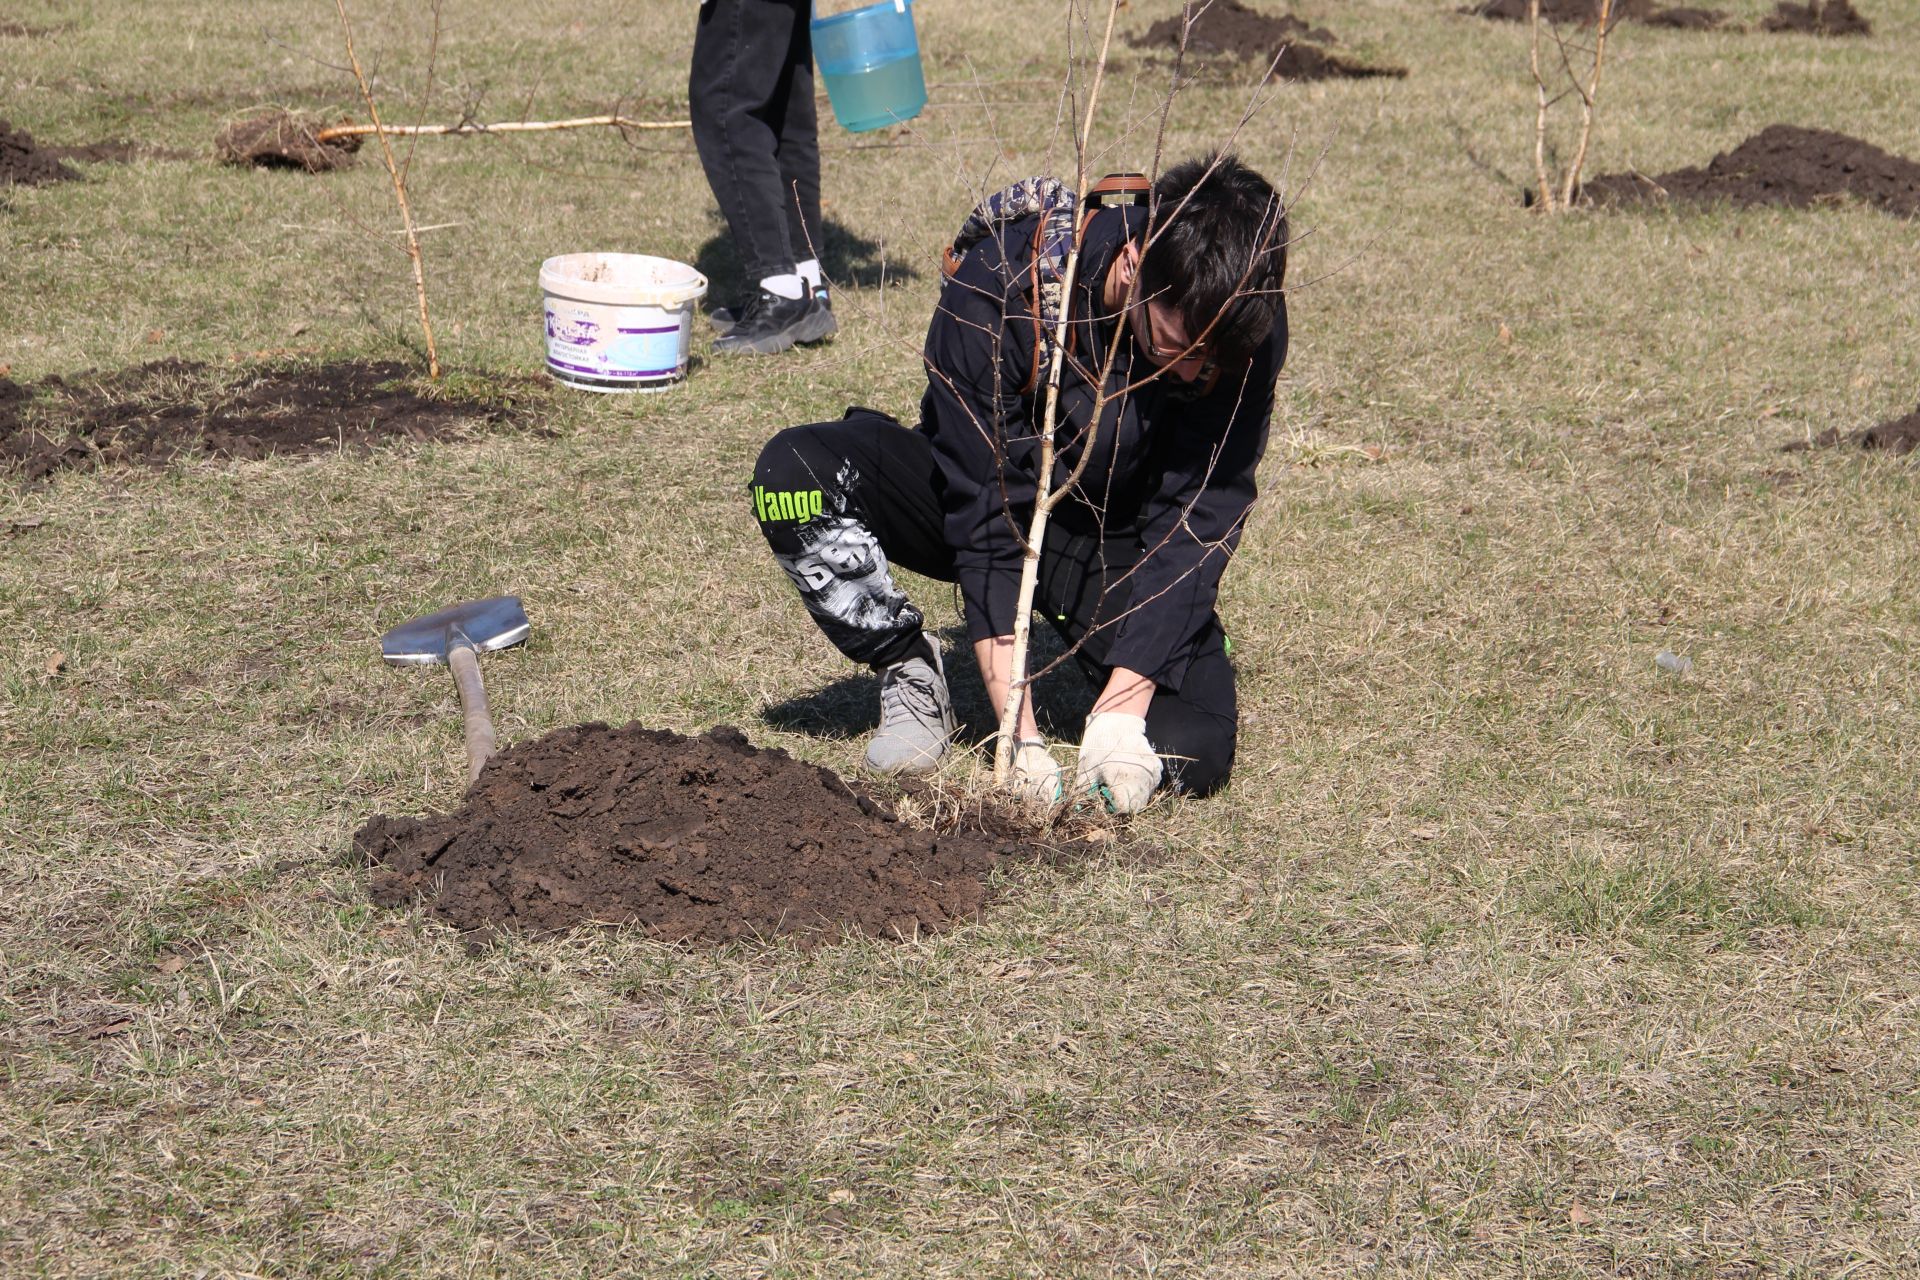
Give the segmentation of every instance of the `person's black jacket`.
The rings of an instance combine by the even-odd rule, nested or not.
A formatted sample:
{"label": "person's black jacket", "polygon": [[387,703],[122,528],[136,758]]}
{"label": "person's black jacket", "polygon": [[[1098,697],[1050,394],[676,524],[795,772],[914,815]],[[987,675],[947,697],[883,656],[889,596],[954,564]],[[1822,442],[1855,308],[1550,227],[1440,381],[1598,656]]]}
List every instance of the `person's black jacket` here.
{"label": "person's black jacket", "polygon": [[[1081,481],[1050,517],[1075,533],[1136,540],[1145,555],[1113,589],[1127,595],[1108,660],[1177,690],[1193,642],[1213,611],[1220,579],[1256,495],[1255,471],[1266,447],[1274,387],[1286,355],[1287,329],[1284,304],[1269,338],[1244,368],[1227,368],[1206,395],[1167,374],[1108,404]],[[929,386],[922,403],[920,428],[933,442],[944,486],[945,536],[954,553],[971,641],[1012,633],[1024,531],[1031,523],[1048,357],[1043,349],[1033,390],[1022,396],[1036,356],[1030,298],[1031,241],[1039,219],[1027,218],[973,247],[943,288],[925,346]],[[1062,378],[1055,483],[1062,484],[1083,452],[1095,394],[1093,382],[1118,330],[1122,335],[1107,385],[1116,390],[1155,368],[1100,297],[1112,259],[1145,222],[1145,208],[1122,207],[1095,213],[1085,233],[1072,306],[1072,358]]]}

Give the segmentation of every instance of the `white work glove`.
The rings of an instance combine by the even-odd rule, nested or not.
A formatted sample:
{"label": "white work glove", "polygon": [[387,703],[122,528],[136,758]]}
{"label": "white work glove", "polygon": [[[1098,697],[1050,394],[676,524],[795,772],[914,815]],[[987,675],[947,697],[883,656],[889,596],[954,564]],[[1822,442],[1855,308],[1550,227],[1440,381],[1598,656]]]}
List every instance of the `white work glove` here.
{"label": "white work glove", "polygon": [[1051,806],[1059,802],[1064,792],[1060,768],[1048,751],[1044,739],[1029,738],[1017,740],[1012,762],[1010,782],[1011,789],[1024,802]]}
{"label": "white work glove", "polygon": [[1124,815],[1140,812],[1164,777],[1162,764],[1145,735],[1145,718],[1113,712],[1103,712],[1090,717],[1082,740],[1075,790],[1100,794],[1113,812]]}

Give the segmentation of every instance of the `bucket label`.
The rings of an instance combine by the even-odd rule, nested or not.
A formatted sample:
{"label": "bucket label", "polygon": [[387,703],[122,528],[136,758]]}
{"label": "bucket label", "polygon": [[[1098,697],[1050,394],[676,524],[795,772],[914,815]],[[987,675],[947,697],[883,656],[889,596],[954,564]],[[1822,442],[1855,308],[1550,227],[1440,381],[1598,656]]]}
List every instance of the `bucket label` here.
{"label": "bucket label", "polygon": [[678,380],[686,374],[691,332],[691,308],[599,305],[549,297],[545,309],[548,367],[562,381],[584,379],[637,382]]}

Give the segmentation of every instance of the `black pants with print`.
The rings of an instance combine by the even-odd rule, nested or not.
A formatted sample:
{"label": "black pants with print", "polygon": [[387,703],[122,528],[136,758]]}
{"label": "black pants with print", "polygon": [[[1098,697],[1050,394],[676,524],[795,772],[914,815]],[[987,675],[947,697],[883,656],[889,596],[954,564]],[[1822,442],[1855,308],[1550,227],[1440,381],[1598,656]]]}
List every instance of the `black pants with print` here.
{"label": "black pants with print", "polygon": [[705,0],[699,10],[689,78],[689,110],[695,144],[707,177],[744,265],[749,284],[769,276],[792,273],[799,261],[817,256],[821,238],[820,171],[808,4],[801,0]]}
{"label": "black pants with print", "polygon": [[[924,631],[924,617],[892,580],[891,563],[936,580],[955,581],[953,552],[944,539],[936,457],[928,438],[877,412],[855,408],[839,421],[792,427],[776,435],[758,456],[751,492],[754,513],[775,557],[793,581],[814,621],[847,657],[880,668],[905,656]],[[1211,617],[1176,691],[1158,687],[1146,717],[1147,738],[1167,760],[1167,784],[1201,795],[1224,785],[1232,768],[1238,723],[1234,676],[1219,619]],[[1108,617],[1120,611],[1104,586],[1129,572],[1143,553],[1138,537],[1073,535],[1053,521],[1047,530],[1035,605],[1069,644],[1079,644],[1075,659],[1095,687],[1104,687],[1114,629]]]}

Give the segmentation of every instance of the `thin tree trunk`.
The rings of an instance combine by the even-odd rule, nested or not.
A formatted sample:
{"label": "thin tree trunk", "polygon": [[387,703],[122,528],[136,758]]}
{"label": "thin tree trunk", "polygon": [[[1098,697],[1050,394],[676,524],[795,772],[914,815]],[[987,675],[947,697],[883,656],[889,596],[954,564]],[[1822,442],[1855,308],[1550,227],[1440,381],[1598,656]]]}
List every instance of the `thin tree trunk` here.
{"label": "thin tree trunk", "polygon": [[1588,151],[1596,100],[1602,76],[1613,0],[1601,0],[1596,27],[1596,40],[1591,81],[1582,92],[1583,115],[1581,127],[1574,159],[1566,175],[1561,201],[1563,207],[1571,208],[1578,188],[1578,180]]}
{"label": "thin tree trunk", "polygon": [[1553,211],[1555,198],[1547,171],[1545,151],[1549,104],[1547,85],[1540,68],[1541,15],[1541,0],[1529,0],[1529,21],[1531,36],[1530,58],[1532,74],[1536,84],[1537,102],[1535,129],[1534,163],[1538,196],[1542,212]]}
{"label": "thin tree trunk", "polygon": [[[1109,0],[1109,12],[1076,151],[1076,233],[1063,274],[1061,313],[1056,322],[1040,436],[1040,450],[1033,515],[1023,552],[1021,578],[1015,605],[1013,645],[1007,697],[1002,709],[995,753],[994,784],[1003,788],[1009,783],[1021,706],[1029,685],[1027,674],[1032,605],[1036,590],[1042,542],[1051,511],[1064,490],[1051,490],[1055,448],[1055,429],[1073,291],[1079,264],[1080,252],[1078,208],[1087,193],[1086,157],[1120,0]],[[1105,401],[1097,399],[1084,448],[1091,449]]]}
{"label": "thin tree trunk", "polygon": [[431,324],[422,258],[414,219],[410,209],[406,182],[402,176],[388,138],[388,132],[382,124],[372,89],[357,58],[351,27],[344,0],[335,0],[343,30],[348,58],[370,115],[373,131],[379,142],[405,228],[407,249],[411,262],[418,304],[419,315],[428,357],[430,378],[437,381],[440,376],[436,345]]}

